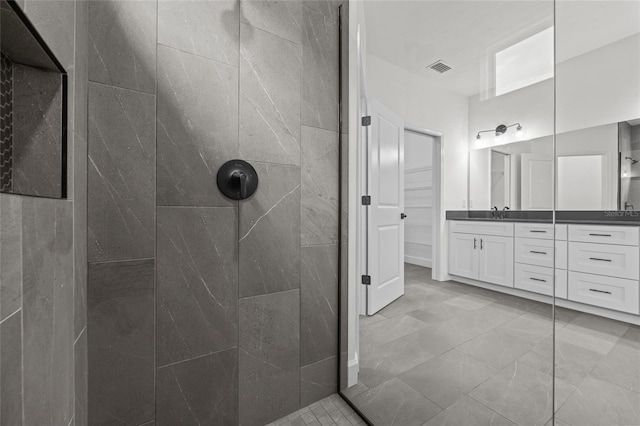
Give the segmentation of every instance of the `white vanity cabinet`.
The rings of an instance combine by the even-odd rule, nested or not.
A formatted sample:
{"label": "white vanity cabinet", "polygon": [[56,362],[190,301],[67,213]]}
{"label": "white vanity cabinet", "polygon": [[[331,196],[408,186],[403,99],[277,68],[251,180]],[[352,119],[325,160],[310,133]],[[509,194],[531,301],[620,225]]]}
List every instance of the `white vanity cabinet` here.
{"label": "white vanity cabinet", "polygon": [[551,296],[555,285],[555,296],[561,306],[593,312],[587,305],[595,307],[601,315],[613,315],[617,312],[640,315],[640,227],[628,226],[565,224],[556,225],[555,232],[552,224],[482,220],[460,221],[453,220],[449,222],[449,273],[455,277],[467,278],[479,284],[488,283],[513,288],[503,291],[527,297],[525,292]]}
{"label": "white vanity cabinet", "polygon": [[568,258],[569,269],[568,282],[568,298],[573,301],[634,314],[640,314],[640,229],[636,227],[585,225],[569,225],[569,235]]}
{"label": "white vanity cabinet", "polygon": [[513,288],[513,274],[514,270],[513,251],[513,223],[489,223],[480,222],[476,223],[451,221],[449,229],[449,274]]}
{"label": "white vanity cabinet", "polygon": [[555,266],[555,297],[567,299],[567,225],[556,225],[554,242],[554,230],[552,224],[527,223],[515,223],[515,269],[514,288],[551,296],[553,292],[554,280],[554,264]]}

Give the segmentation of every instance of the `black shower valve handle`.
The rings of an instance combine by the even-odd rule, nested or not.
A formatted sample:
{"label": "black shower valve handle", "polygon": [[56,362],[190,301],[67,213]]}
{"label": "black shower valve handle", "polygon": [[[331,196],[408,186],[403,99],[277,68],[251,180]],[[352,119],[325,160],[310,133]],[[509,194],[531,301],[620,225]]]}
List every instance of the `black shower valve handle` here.
{"label": "black shower valve handle", "polygon": [[244,173],[240,171],[235,171],[232,175],[233,180],[238,182],[236,184],[240,189],[240,195],[242,199],[248,198],[247,197],[247,175]]}
{"label": "black shower valve handle", "polygon": [[228,161],[219,168],[217,175],[217,185],[221,192],[228,198],[235,200],[243,200],[252,196],[258,188],[258,177],[255,169],[247,161],[237,159]]}

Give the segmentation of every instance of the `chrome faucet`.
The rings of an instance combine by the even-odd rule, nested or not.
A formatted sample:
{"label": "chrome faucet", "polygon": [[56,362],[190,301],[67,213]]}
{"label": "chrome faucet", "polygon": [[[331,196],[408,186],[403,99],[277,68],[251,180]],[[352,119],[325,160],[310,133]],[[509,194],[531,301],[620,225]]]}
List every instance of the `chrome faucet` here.
{"label": "chrome faucet", "polygon": [[492,217],[493,219],[497,219],[498,217],[498,208],[499,207],[495,206],[491,208],[492,213]]}
{"label": "chrome faucet", "polygon": [[506,211],[511,209],[507,206],[504,206],[502,211],[500,215],[500,218],[503,219],[505,218]]}
{"label": "chrome faucet", "polygon": [[635,210],[634,206],[631,204],[629,204],[626,200],[625,203],[624,208],[625,212],[627,210],[633,210],[631,211]]}

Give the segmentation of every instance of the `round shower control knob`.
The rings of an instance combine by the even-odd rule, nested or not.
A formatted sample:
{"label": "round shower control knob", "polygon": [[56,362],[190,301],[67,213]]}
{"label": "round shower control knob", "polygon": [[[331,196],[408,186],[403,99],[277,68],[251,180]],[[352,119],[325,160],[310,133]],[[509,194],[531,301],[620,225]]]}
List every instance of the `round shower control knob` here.
{"label": "round shower control knob", "polygon": [[258,177],[254,168],[247,161],[235,159],[227,162],[221,166],[217,174],[217,183],[218,187],[223,194],[230,199],[239,200],[245,199],[251,197],[255,192],[258,186]]}

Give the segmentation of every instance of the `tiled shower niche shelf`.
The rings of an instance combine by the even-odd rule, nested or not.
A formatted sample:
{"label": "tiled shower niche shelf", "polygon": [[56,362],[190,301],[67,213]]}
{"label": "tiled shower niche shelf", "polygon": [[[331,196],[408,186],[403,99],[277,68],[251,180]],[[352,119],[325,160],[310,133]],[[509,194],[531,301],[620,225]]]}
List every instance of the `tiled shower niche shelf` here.
{"label": "tiled shower niche shelf", "polygon": [[67,104],[67,75],[65,69],[14,0],[0,0],[0,192],[48,198],[66,198]]}

